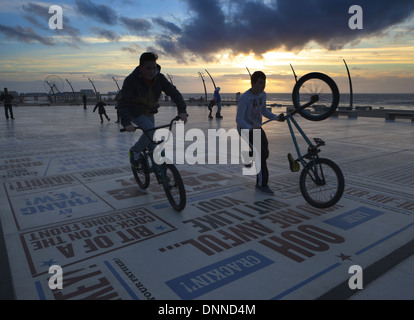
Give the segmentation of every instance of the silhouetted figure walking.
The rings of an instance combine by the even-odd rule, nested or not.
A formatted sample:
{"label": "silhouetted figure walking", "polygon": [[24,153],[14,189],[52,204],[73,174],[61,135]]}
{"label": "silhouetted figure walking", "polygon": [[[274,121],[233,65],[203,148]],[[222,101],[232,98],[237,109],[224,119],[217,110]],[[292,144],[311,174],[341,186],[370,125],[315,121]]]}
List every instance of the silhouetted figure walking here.
{"label": "silhouetted figure walking", "polygon": [[84,109],[87,109],[86,105],[87,107],[87,98],[85,94],[82,96],[83,103],[84,105]]}
{"label": "silhouetted figure walking", "polygon": [[116,102],[115,108],[116,110],[117,115],[117,119],[116,123],[119,123],[120,121],[120,114],[118,106],[118,100],[120,99],[121,95],[121,91],[119,91],[114,99]]}
{"label": "silhouetted figure walking", "polygon": [[208,117],[209,119],[213,119],[212,112],[212,110],[215,104],[215,101],[214,100],[210,100],[208,107],[209,113]]}
{"label": "silhouetted figure walking", "polygon": [[101,123],[103,123],[103,115],[105,116],[109,123],[110,119],[108,116],[107,116],[105,107],[106,105],[107,104],[100,100],[99,100],[94,109],[93,112],[95,112],[98,107],[99,116],[100,114]]}
{"label": "silhouetted figure walking", "polygon": [[5,115],[6,119],[9,119],[9,111],[11,119],[15,119],[13,113],[12,102],[14,99],[14,97],[8,93],[8,89],[6,88],[4,88],[4,92],[1,94],[0,99],[0,100],[4,102]]}
{"label": "silhouetted figure walking", "polygon": [[217,87],[214,92],[214,99],[215,103],[217,106],[216,118],[218,119],[222,119],[223,117],[221,115],[221,97],[219,93],[220,89],[220,87]]}

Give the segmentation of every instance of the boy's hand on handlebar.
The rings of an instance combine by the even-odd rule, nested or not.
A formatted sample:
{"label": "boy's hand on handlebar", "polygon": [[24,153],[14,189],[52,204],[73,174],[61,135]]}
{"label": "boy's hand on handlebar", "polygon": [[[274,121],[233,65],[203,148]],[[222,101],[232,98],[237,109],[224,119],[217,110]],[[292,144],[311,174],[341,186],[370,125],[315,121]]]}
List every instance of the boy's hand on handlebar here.
{"label": "boy's hand on handlebar", "polygon": [[278,115],[276,120],[280,122],[284,122],[286,119],[284,114],[282,113]]}
{"label": "boy's hand on handlebar", "polygon": [[179,113],[178,115],[183,122],[184,120],[184,124],[188,123],[187,122],[187,115],[188,117],[187,113]]}

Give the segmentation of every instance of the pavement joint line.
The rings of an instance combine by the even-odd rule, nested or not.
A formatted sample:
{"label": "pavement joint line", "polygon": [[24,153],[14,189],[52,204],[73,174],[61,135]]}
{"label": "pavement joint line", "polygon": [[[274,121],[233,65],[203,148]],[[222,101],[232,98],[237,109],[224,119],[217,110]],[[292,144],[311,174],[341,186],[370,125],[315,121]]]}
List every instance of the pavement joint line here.
{"label": "pavement joint line", "polygon": [[[364,283],[364,287],[368,286],[369,284],[385,274],[393,268],[404,261],[411,257],[414,253],[414,239],[404,245],[394,251],[383,258],[372,264],[368,267],[364,269],[363,278]],[[355,294],[359,292],[359,290],[354,290],[350,289],[348,284],[348,280],[346,280],[319,297],[314,300],[346,300]]]}

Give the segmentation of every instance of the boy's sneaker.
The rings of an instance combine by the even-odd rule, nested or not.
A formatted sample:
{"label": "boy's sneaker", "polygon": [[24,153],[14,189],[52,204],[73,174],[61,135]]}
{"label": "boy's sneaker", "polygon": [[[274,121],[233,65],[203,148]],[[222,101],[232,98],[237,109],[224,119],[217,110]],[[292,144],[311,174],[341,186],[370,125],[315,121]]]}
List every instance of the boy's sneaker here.
{"label": "boy's sneaker", "polygon": [[256,184],[255,189],[258,191],[264,194],[269,195],[274,195],[274,192],[267,186],[261,186],[257,185]]}
{"label": "boy's sneaker", "polygon": [[289,153],[287,157],[288,157],[288,158],[290,169],[293,172],[298,172],[300,170],[300,166],[298,162],[292,158],[294,157]]}

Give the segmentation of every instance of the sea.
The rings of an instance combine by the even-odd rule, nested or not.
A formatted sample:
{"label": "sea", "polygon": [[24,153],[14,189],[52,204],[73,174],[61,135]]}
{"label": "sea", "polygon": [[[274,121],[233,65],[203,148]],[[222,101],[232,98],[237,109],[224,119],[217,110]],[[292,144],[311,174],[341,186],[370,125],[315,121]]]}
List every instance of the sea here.
{"label": "sea", "polygon": [[[381,109],[404,110],[414,110],[414,93],[377,94],[363,93],[355,93],[353,96],[353,107],[359,106],[368,107],[372,107],[372,109]],[[284,107],[293,105],[292,100],[292,93],[267,93],[267,104],[270,105],[274,104],[283,106]],[[350,95],[345,93],[340,95],[340,102],[339,106],[344,107],[349,107],[351,102]],[[226,105],[226,101],[236,101],[236,94],[221,93],[222,100],[222,104]],[[185,99],[193,98],[196,99],[204,98],[204,93],[193,93],[191,94],[183,94]],[[208,94],[207,96],[209,100],[213,98],[213,94]]]}

